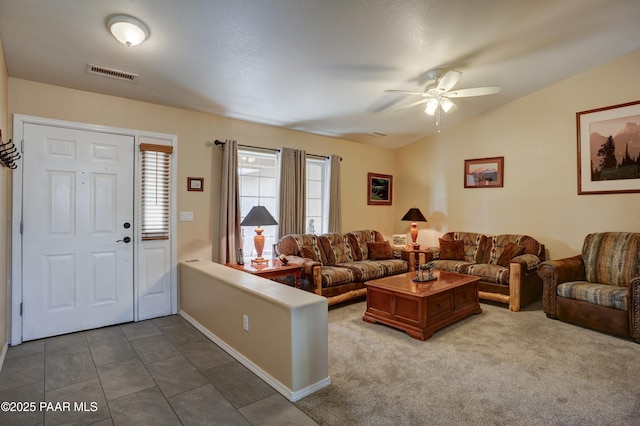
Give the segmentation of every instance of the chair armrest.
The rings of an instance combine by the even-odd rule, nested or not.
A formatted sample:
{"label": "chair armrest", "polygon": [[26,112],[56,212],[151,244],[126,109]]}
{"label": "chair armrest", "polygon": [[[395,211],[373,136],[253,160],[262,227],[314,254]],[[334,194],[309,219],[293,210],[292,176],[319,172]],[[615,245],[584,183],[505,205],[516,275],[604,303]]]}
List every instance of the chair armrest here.
{"label": "chair armrest", "polygon": [[543,308],[548,317],[552,318],[556,318],[555,309],[555,303],[558,285],[565,282],[585,280],[586,276],[584,263],[581,255],[577,255],[569,258],[554,260],[543,261],[538,267],[537,271],[543,282]]}
{"label": "chair armrest", "polygon": [[629,286],[629,296],[628,303],[630,326],[630,337],[635,340],[636,343],[640,343],[640,276],[632,279]]}

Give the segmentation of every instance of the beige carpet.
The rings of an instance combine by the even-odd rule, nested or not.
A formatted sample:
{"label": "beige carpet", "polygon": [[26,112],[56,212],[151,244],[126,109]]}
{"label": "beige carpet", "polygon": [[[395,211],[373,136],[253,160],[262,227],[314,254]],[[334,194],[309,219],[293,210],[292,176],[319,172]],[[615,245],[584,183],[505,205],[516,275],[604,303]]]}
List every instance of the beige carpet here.
{"label": "beige carpet", "polygon": [[361,302],[334,308],[329,311],[329,371],[332,384],[295,404],[320,425],[640,425],[640,344],[545,318],[540,301],[531,305],[514,314],[501,305],[481,303],[484,313],[467,318],[436,333],[426,342],[415,340],[402,332],[383,325],[367,323],[361,320],[367,304]]}

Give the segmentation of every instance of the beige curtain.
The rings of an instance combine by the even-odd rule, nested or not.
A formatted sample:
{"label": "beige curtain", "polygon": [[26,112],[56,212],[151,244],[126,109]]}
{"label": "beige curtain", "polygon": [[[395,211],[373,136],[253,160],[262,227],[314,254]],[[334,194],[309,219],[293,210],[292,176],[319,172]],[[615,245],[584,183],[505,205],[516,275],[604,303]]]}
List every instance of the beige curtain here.
{"label": "beige curtain", "polygon": [[240,222],[241,222],[239,189],[237,141],[233,140],[226,140],[224,146],[222,170],[220,202],[220,226],[219,230],[220,242],[220,263],[231,263],[237,260],[238,249],[242,247],[241,231]]}
{"label": "beige curtain", "polygon": [[325,161],[328,178],[328,182],[325,186],[325,200],[329,200],[325,205],[325,210],[324,215],[327,225],[325,228],[329,232],[342,232],[341,211],[341,157],[336,155],[332,155],[325,160]]}
{"label": "beige curtain", "polygon": [[298,150],[290,148],[280,148],[279,153],[280,174],[279,199],[279,238],[292,233],[305,233],[306,199],[306,152],[303,150]]}

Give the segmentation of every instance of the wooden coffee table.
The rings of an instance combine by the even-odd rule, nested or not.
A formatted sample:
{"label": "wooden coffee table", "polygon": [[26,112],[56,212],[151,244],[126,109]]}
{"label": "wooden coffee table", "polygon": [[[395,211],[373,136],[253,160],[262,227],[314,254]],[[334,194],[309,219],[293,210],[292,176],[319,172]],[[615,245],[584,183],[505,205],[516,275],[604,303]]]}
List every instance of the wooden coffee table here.
{"label": "wooden coffee table", "polygon": [[438,281],[422,282],[411,281],[416,273],[408,273],[396,275],[374,280],[365,283],[367,291],[367,308],[362,320],[372,323],[379,322],[403,330],[412,337],[421,340],[428,340],[434,332],[473,314],[480,314],[482,310],[479,304],[478,290],[479,286],[479,277],[442,271],[433,271]]}

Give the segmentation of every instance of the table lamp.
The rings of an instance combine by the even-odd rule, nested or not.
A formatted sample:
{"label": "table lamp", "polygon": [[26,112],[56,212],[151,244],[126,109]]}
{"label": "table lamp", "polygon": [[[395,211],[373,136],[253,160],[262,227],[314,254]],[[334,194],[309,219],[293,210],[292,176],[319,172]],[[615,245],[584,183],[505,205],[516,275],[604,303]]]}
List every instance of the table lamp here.
{"label": "table lamp", "polygon": [[408,212],[403,216],[402,221],[412,221],[410,233],[411,233],[412,242],[412,246],[413,250],[419,250],[420,246],[417,242],[418,233],[417,222],[427,222],[427,220],[418,208],[410,208]]}
{"label": "table lamp", "polygon": [[261,226],[277,225],[278,223],[264,206],[254,206],[240,224],[242,226],[258,226],[255,230],[256,234],[254,237],[254,243],[257,255],[258,256],[250,261],[253,263],[268,263],[268,259],[262,258],[262,253],[264,248],[265,238],[262,234],[264,230]]}

